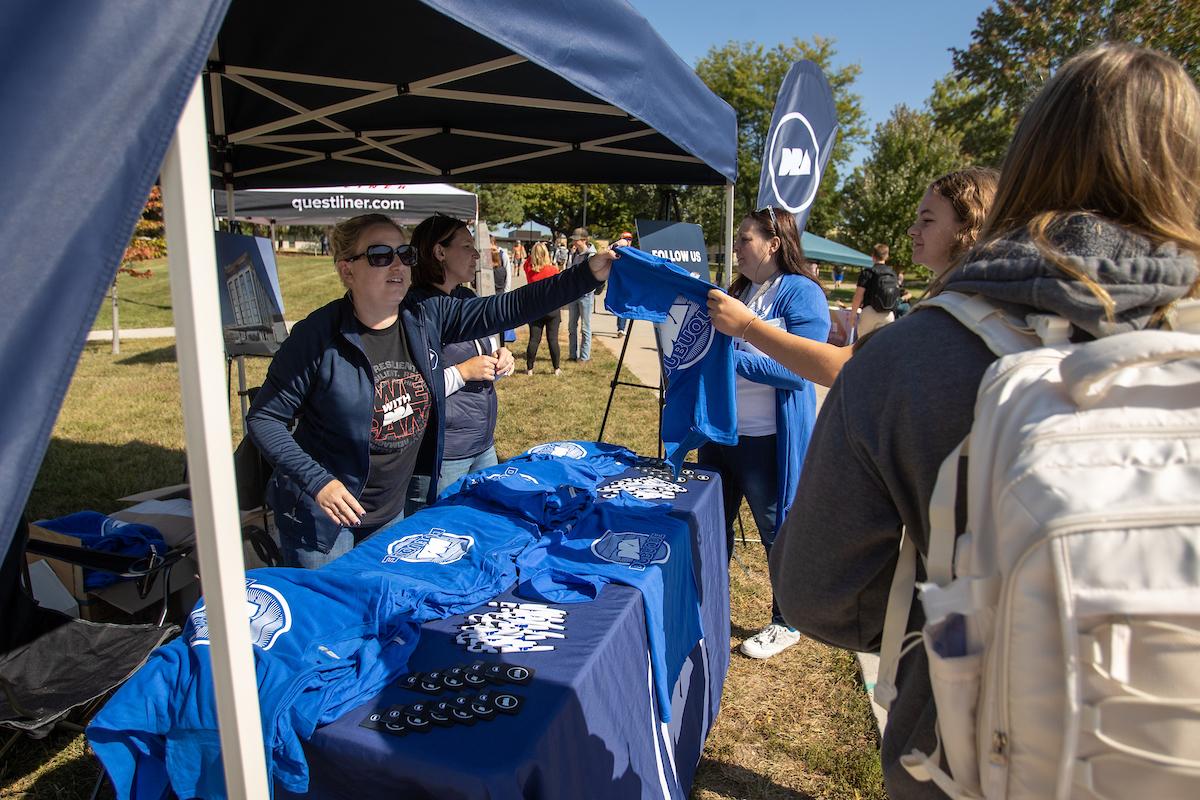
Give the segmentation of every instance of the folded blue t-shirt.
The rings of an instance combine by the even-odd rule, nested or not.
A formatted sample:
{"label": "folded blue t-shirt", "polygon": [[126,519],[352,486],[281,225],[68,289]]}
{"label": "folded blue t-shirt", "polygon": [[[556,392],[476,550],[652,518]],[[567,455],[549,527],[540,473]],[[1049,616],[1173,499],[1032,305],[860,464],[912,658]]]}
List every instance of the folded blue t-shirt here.
{"label": "folded blue t-shirt", "polygon": [[605,298],[606,308],[618,316],[655,322],[662,347],[666,386],[662,430],[667,460],[677,475],[687,453],[709,441],[725,444],[737,444],[737,417],[732,339],[713,328],[707,309],[707,294],[715,285],[691,274],[669,261],[630,247],[622,247],[612,266]]}
{"label": "folded blue t-shirt", "polygon": [[671,721],[671,693],[683,664],[703,635],[693,562],[689,524],[669,515],[670,505],[645,503],[623,493],[619,498],[597,505],[568,532],[550,533],[518,558],[520,597],[556,603],[588,602],[596,598],[605,584],[616,583],[632,586],[642,594],[656,695],[662,720]]}

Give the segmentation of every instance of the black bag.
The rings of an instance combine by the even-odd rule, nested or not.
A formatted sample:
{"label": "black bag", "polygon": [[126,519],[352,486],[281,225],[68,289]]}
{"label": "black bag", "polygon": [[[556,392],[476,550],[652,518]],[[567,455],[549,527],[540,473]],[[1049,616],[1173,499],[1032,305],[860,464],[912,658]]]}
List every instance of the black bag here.
{"label": "black bag", "polygon": [[898,277],[892,270],[884,265],[880,265],[871,268],[872,274],[867,283],[865,291],[866,304],[871,306],[875,311],[882,313],[893,311],[902,293]]}

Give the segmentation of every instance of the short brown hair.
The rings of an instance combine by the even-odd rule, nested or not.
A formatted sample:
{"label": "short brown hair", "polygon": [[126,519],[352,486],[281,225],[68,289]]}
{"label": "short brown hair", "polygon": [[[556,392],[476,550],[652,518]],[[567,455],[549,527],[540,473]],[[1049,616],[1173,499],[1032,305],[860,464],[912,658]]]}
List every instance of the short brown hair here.
{"label": "short brown hair", "polygon": [[890,254],[890,247],[886,244],[878,243],[873,246],[872,253],[874,260],[880,263],[886,263],[887,260]]}

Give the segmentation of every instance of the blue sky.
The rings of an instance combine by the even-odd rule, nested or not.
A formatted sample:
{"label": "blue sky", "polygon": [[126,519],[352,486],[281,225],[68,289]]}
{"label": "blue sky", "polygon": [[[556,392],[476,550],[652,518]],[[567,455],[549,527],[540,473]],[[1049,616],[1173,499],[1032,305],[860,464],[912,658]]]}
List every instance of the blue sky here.
{"label": "blue sky", "polygon": [[[863,68],[854,88],[860,95],[870,131],[888,117],[893,107],[901,102],[919,108],[937,80],[951,69],[950,47],[966,48],[979,13],[992,4],[989,0],[890,0],[842,0],[838,2],[812,2],[808,0],[778,0],[772,3],[735,0],[629,0],[676,52],[692,67],[712,47],[731,41],[755,41],[767,47],[820,35],[834,39],[837,52],[834,67],[857,63]],[[855,164],[867,154],[862,147],[855,155]]]}

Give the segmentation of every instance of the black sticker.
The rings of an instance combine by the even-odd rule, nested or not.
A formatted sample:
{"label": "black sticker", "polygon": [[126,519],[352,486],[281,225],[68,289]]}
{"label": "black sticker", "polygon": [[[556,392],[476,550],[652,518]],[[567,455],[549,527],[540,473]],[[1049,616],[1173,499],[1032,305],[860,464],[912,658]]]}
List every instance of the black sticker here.
{"label": "black sticker", "polygon": [[510,683],[521,685],[526,685],[531,681],[534,673],[534,669],[524,666],[511,664],[506,666],[505,675],[506,680]]}
{"label": "black sticker", "polygon": [[469,705],[471,711],[475,714],[478,719],[486,720],[492,719],[496,714],[496,710],[492,705],[492,696],[490,692],[482,692],[470,700]]}
{"label": "black sticker", "polygon": [[490,682],[496,684],[502,684],[507,683],[505,672],[507,665],[502,663],[495,663],[487,665],[483,673],[485,678]]}
{"label": "black sticker", "polygon": [[467,725],[472,725],[476,722],[477,716],[471,709],[471,698],[464,696],[460,696],[446,702],[451,716],[457,723]]}
{"label": "black sticker", "polygon": [[444,689],[440,680],[431,679],[429,676],[434,673],[421,674],[418,684],[415,688],[420,692],[431,695],[437,695],[442,693]]}
{"label": "black sticker", "polygon": [[419,673],[411,673],[402,677],[396,681],[396,685],[402,688],[416,691],[419,682],[421,677]]}
{"label": "black sticker", "polygon": [[423,733],[427,732],[433,727],[433,723],[423,714],[409,712],[404,714],[403,724],[409,731]]}
{"label": "black sticker", "polygon": [[384,712],[375,711],[368,715],[360,724],[361,727],[376,730],[384,730],[385,726]]}
{"label": "black sticker", "polygon": [[467,685],[465,679],[466,671],[466,667],[453,667],[445,672],[442,677],[442,684],[447,690],[454,691],[458,691],[464,689]]}
{"label": "black sticker", "polygon": [[408,726],[402,722],[387,721],[384,725],[384,729],[388,734],[396,736],[405,736],[409,731]]}
{"label": "black sticker", "polygon": [[405,708],[404,706],[393,706],[384,713],[384,717],[385,721],[399,722],[403,719]]}
{"label": "black sticker", "polygon": [[498,711],[503,713],[512,715],[517,714],[523,704],[523,697],[509,692],[495,692],[492,697],[492,705]]}
{"label": "black sticker", "polygon": [[477,688],[487,685],[487,681],[481,672],[473,672],[467,671],[463,676],[464,681],[467,686]]}

